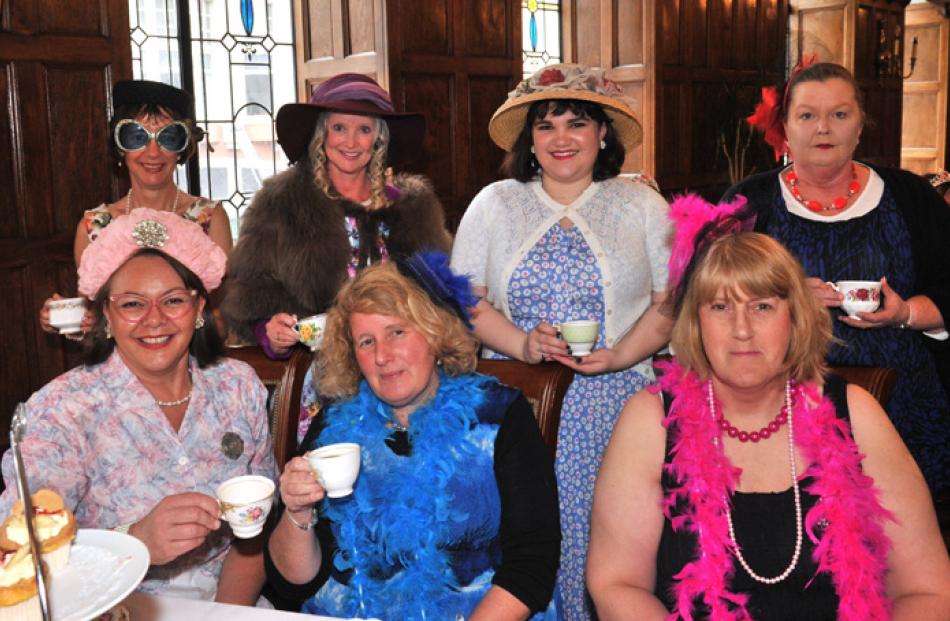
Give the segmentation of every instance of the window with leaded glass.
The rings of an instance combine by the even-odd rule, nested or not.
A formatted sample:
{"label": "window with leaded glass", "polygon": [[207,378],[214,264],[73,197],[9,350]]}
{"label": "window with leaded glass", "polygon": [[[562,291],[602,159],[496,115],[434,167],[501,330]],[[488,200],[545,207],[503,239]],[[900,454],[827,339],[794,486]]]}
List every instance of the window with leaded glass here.
{"label": "window with leaded glass", "polygon": [[522,0],[523,53],[523,69],[525,78],[539,69],[549,64],[560,63],[562,58],[561,45],[561,0],[548,1]]}
{"label": "window with leaded glass", "polygon": [[136,78],[166,82],[194,93],[196,101],[196,123],[207,132],[206,140],[200,143],[197,157],[187,167],[179,167],[177,182],[194,194],[222,201],[231,219],[232,233],[236,237],[242,212],[263,180],[286,167],[286,158],[276,142],[273,119],[281,105],[295,101],[295,81],[292,0],[129,0],[133,71]]}

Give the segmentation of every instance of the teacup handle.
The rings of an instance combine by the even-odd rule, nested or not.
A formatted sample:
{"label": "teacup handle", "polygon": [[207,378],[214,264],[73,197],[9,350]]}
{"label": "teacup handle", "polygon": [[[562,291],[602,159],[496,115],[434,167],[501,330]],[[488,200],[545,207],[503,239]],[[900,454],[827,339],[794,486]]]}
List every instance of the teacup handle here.
{"label": "teacup handle", "polygon": [[833,282],[829,281],[824,282],[834,290],[839,293],[841,292],[839,287]]}

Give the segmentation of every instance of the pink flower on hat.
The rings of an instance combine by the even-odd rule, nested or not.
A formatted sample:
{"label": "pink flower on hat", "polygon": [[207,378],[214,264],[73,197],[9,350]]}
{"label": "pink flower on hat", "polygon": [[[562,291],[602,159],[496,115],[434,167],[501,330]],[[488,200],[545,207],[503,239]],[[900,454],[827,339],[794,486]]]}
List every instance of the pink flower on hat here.
{"label": "pink flower on hat", "polygon": [[200,226],[170,212],[141,208],[137,208],[130,213],[114,219],[86,249],[82,255],[78,271],[79,281],[79,293],[93,300],[107,280],[137,252],[146,248],[156,249],[180,262],[200,279],[206,290],[210,292],[219,286],[223,278],[226,266],[226,256],[223,250],[208,237]]}

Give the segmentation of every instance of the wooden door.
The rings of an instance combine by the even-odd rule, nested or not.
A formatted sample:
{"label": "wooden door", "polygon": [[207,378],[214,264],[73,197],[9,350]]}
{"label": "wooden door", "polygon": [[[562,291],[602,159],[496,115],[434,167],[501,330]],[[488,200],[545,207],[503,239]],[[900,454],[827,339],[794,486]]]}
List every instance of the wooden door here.
{"label": "wooden door", "polygon": [[132,76],[127,0],[5,0],[0,3],[0,137],[0,273],[2,343],[0,359],[0,446],[7,446],[9,420],[16,403],[77,362],[78,349],[60,337],[47,335],[38,328],[37,313],[41,304],[53,291],[75,296],[76,276],[72,253],[73,232],[84,210],[118,196],[117,180],[111,175],[106,140],[112,82]]}
{"label": "wooden door", "polygon": [[386,21],[384,0],[295,0],[296,61],[298,92],[298,101],[303,102],[307,101],[313,89],[328,78],[343,72],[361,73],[376,79],[385,89],[388,84],[386,61],[385,25]]}
{"label": "wooden door", "polygon": [[487,128],[490,117],[522,77],[520,1],[512,0],[386,0],[388,47],[389,85],[396,109],[423,112],[427,123],[424,164],[419,167],[432,181],[444,205],[448,224],[453,231],[463,212],[479,189],[499,178],[498,169],[504,153],[490,141]]}

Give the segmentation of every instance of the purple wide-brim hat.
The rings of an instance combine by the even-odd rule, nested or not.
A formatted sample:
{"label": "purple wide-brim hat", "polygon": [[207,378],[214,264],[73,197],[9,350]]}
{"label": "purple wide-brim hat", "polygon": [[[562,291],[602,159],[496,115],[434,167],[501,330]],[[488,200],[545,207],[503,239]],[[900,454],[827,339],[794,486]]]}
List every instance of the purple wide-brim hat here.
{"label": "purple wide-brim hat", "polygon": [[314,90],[308,103],[287,104],[281,107],[276,118],[276,128],[278,141],[290,161],[294,163],[306,154],[319,114],[325,111],[379,117],[385,120],[389,128],[390,136],[387,158],[390,164],[402,164],[414,160],[421,152],[425,129],[425,119],[420,113],[400,113],[395,111],[389,93],[374,80],[362,74],[344,73],[335,76],[322,83]]}

